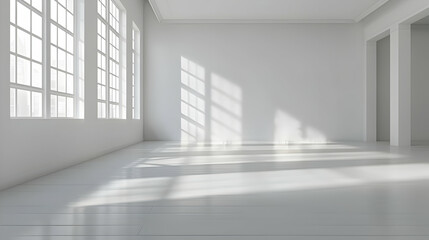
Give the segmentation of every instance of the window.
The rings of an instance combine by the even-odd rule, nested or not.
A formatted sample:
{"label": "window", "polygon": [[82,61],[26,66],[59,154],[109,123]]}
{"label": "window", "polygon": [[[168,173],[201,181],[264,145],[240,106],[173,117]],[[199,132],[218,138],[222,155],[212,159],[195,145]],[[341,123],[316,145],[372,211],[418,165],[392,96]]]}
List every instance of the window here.
{"label": "window", "polygon": [[125,27],[121,25],[124,23],[124,13],[123,8],[118,2],[111,0],[98,0],[97,45],[98,52],[97,55],[97,88],[98,110],[98,118],[122,119],[126,118],[126,77],[123,76],[126,72],[124,64],[125,44]]}
{"label": "window", "polygon": [[32,0],[12,0],[10,7],[10,73],[10,117],[35,118],[39,118],[43,117],[43,101],[44,97],[43,70],[43,55],[42,51],[43,33],[43,17],[44,13],[41,1]]}
{"label": "window", "polygon": [[133,23],[132,34],[132,118],[135,119],[140,119],[140,63],[140,32],[138,28],[135,23]]}
{"label": "window", "polygon": [[10,115],[13,118],[74,118],[83,117],[83,58],[79,58],[78,49],[83,54],[83,46],[79,47],[78,40],[83,40],[82,36],[78,36],[77,31],[78,27],[83,22],[75,10],[83,4],[83,0],[11,0],[10,9],[11,22],[10,33],[11,40],[10,47]]}

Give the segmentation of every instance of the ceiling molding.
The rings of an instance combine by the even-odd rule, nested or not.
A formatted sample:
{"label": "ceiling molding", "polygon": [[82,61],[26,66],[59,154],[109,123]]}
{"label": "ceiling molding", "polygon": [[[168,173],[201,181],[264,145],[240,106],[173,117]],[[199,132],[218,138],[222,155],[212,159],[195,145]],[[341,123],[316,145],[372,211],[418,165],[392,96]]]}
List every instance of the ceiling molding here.
{"label": "ceiling molding", "polygon": [[354,19],[354,20],[357,24],[359,22],[378,9],[390,0],[380,0],[374,4],[369,8],[361,14]]}
{"label": "ceiling molding", "polygon": [[157,0],[148,0],[152,8],[157,19],[160,23],[193,24],[202,24],[206,23],[219,24],[233,23],[238,24],[258,24],[281,23],[314,23],[312,24],[318,23],[323,24],[332,23],[343,24],[358,23],[366,17],[389,1],[390,0],[380,0],[374,4],[360,15],[354,19],[164,19],[159,8],[157,4]]}
{"label": "ceiling molding", "polygon": [[286,24],[284,23],[293,24],[303,24],[307,23],[307,24],[311,23],[316,24],[346,24],[355,23],[355,21],[350,19],[250,19],[246,20],[238,19],[221,19],[223,20],[215,19],[175,19],[161,20],[158,18],[159,23],[178,24],[236,24]]}
{"label": "ceiling molding", "polygon": [[163,18],[160,11],[158,6],[156,2],[156,0],[148,0],[150,4],[157,19],[160,23],[163,22]]}

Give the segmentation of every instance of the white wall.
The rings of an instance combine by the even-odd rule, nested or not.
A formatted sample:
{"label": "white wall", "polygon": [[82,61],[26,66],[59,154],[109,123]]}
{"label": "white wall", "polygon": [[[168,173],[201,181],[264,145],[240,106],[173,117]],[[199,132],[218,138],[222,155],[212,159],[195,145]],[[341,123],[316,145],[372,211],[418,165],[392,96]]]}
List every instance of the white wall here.
{"label": "white wall", "polygon": [[429,142],[429,68],[429,25],[412,25],[412,44],[411,61],[412,65],[411,80],[411,134],[413,142],[417,144],[424,142]]}
{"label": "white wall", "polygon": [[[85,120],[10,120],[9,115],[9,9],[9,1],[4,1],[0,10],[0,28],[4,37],[0,39],[0,70],[2,74],[0,84],[0,190],[8,187],[95,157],[137,142],[142,141],[143,122],[139,120],[97,120],[96,115],[96,17],[96,0],[85,0],[85,62]],[[128,39],[130,39],[131,20],[135,21],[142,32],[143,28],[143,1],[137,0],[121,0],[127,10],[128,26]],[[128,63],[128,70],[132,67]],[[130,63],[130,57],[127,62]]]}
{"label": "white wall", "polygon": [[377,141],[390,141],[390,37],[385,37],[377,42]]}
{"label": "white wall", "polygon": [[[360,25],[338,24],[159,24],[149,6],[145,7],[145,38],[144,53],[146,62],[144,88],[145,132],[144,136],[146,140],[244,141],[248,140],[305,142],[310,141],[338,141],[343,140],[362,141],[364,136],[364,118],[363,41]],[[194,86],[187,86],[184,79],[187,75],[186,71],[192,73],[197,79]],[[189,105],[196,105],[200,110],[186,109]],[[183,94],[192,96],[188,99],[181,99]],[[181,61],[191,61],[188,67]]]}

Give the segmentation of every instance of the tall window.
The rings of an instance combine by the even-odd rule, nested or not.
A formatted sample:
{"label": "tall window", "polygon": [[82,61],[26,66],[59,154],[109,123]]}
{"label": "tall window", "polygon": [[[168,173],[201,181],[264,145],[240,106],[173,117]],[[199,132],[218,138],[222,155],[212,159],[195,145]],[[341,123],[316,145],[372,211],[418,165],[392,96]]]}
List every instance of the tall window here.
{"label": "tall window", "polygon": [[84,48],[77,43],[83,36],[77,36],[77,27],[83,23],[81,18],[77,21],[77,9],[84,0],[10,0],[10,7],[11,24],[10,31],[11,42],[10,47],[10,117],[15,118],[72,118],[83,117],[82,111],[83,107],[83,90],[79,91],[83,79],[82,70],[77,65],[83,66],[82,60],[78,58],[77,50]]}
{"label": "tall window", "polygon": [[71,118],[75,116],[75,109],[74,109],[76,98],[75,92],[76,92],[74,69],[74,63],[75,59],[74,54],[75,37],[74,18],[74,0],[51,0],[50,13],[50,37],[51,41],[50,48],[51,65],[50,76],[50,88],[51,92],[50,99],[50,113],[51,117],[67,117]]}
{"label": "tall window", "polygon": [[132,118],[135,119],[140,119],[140,63],[140,32],[138,28],[135,23],[133,23],[132,34]]}
{"label": "tall window", "polygon": [[124,14],[123,8],[115,0],[98,0],[98,21],[97,25],[98,37],[98,65],[97,93],[98,103],[98,118],[108,118],[117,119],[126,118],[126,78],[122,75],[126,72],[123,68],[124,60],[123,53],[124,55],[125,37],[123,24]]}
{"label": "tall window", "polygon": [[43,117],[44,86],[43,79],[43,43],[43,23],[44,9],[41,1],[33,0],[11,0],[10,9],[10,106],[10,117],[32,118],[39,118]]}

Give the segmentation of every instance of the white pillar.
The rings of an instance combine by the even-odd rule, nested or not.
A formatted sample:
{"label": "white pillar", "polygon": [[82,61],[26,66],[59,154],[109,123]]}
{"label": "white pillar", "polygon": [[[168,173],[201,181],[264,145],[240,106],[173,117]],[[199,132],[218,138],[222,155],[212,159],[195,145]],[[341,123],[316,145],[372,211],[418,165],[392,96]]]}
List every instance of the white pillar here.
{"label": "white pillar", "polygon": [[396,146],[411,146],[411,91],[410,87],[411,77],[411,27],[408,23],[407,25],[396,25],[391,28],[390,45],[391,50],[390,69],[390,126],[390,131],[391,145]]}
{"label": "white pillar", "polygon": [[365,140],[368,142],[375,142],[377,137],[376,118],[377,111],[376,93],[377,83],[376,85],[377,76],[376,60],[377,56],[376,49],[377,51],[376,45],[376,41],[368,41],[366,44],[366,83],[365,81],[366,89],[366,106],[365,129],[366,129],[365,136]]}

